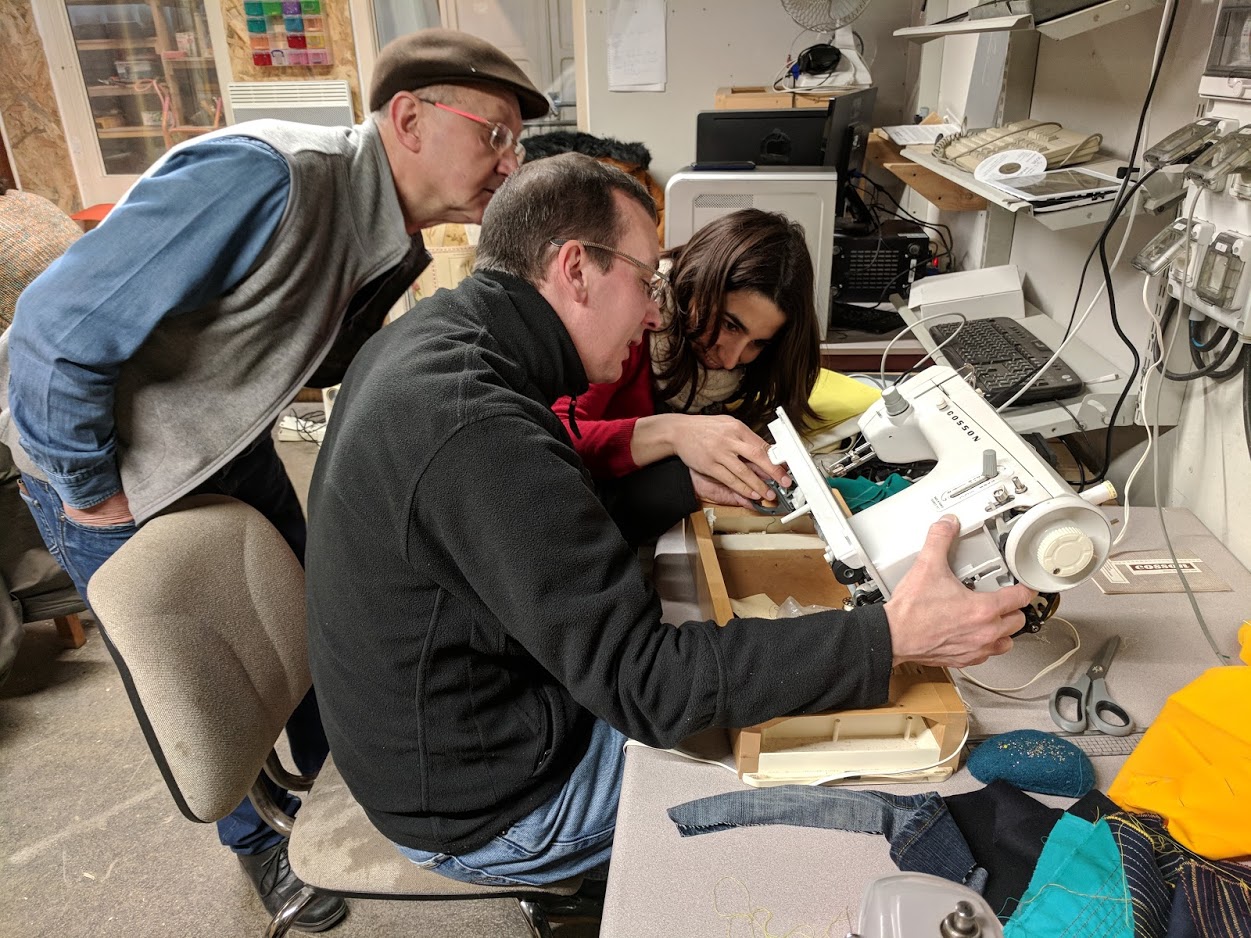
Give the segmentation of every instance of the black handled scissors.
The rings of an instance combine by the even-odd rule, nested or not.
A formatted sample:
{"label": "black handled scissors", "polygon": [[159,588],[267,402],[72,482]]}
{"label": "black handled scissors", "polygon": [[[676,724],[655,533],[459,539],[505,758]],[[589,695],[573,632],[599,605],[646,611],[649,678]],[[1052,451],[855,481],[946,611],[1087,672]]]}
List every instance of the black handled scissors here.
{"label": "black handled scissors", "polygon": [[[1134,721],[1121,706],[1109,696],[1105,681],[1108,668],[1119,647],[1121,637],[1115,636],[1107,640],[1089,668],[1076,684],[1058,687],[1050,698],[1050,715],[1058,727],[1069,732],[1078,733],[1090,728],[1112,736],[1130,735],[1134,728]],[[1072,701],[1075,707],[1076,719],[1067,719],[1060,711],[1060,701]]]}

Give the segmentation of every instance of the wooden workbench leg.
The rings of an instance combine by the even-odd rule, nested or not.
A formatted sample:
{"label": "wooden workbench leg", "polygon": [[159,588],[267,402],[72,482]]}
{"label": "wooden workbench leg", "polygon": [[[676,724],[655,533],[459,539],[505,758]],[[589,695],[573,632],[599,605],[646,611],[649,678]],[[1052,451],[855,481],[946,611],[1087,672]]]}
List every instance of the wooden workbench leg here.
{"label": "wooden workbench leg", "polygon": [[54,619],[62,645],[67,648],[79,648],[85,644],[86,639],[81,621],[77,613],[65,616],[61,616]]}

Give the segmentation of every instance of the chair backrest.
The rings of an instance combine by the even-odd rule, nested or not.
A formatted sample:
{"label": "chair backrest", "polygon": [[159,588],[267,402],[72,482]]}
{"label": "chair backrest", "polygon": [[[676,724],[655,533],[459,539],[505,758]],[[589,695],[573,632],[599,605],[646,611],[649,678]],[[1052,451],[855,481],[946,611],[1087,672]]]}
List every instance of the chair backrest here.
{"label": "chair backrest", "polygon": [[214,821],[230,813],[248,794],[283,726],[311,685],[307,656],[303,569],[275,528],[252,507],[222,496],[192,496],[144,524],[93,576],[89,585],[91,602],[155,759],[182,813],[193,821]]}

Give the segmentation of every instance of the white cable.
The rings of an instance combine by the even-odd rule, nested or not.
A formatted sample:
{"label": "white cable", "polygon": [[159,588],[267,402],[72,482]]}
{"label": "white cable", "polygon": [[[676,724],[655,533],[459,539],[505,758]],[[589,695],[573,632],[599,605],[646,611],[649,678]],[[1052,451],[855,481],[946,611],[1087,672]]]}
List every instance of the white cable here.
{"label": "white cable", "polygon": [[954,669],[962,678],[987,691],[1001,695],[1005,695],[1026,689],[1042,677],[1054,670],[1072,658],[1081,647],[1080,636],[1073,624],[1067,619],[1057,616],[1053,616],[1047,621],[1056,621],[1063,622],[1072,632],[1074,643],[1073,647],[1025,683],[1016,687],[1006,688],[993,687],[978,680],[959,668]]}
{"label": "white cable", "polygon": [[[1067,335],[1050,357],[1025,384],[1020,387],[1008,400],[996,409],[996,413],[1001,413],[1032,387],[1061,355],[1066,346],[1073,340],[1105,291],[1107,283],[1102,281],[1087,307],[1075,322]],[[1140,188],[1130,200],[1128,222],[1117,251],[1109,266],[1109,271],[1115,271],[1122,257],[1131,234],[1137,212],[1136,203],[1142,194]]]}
{"label": "white cable", "polygon": [[[1158,384],[1163,381],[1162,369],[1177,335],[1176,328],[1166,350],[1162,328],[1155,304],[1147,298],[1153,278],[1148,274],[1144,279],[1142,297],[1144,306],[1153,324],[1152,341],[1148,343],[1148,351],[1154,347],[1156,354],[1155,360],[1148,360],[1142,380],[1136,411],[1147,431],[1147,445],[1128,477],[1123,492],[1124,510],[1121,528],[1110,547],[1110,557],[1126,535],[1129,528],[1131,512],[1130,493],[1137,475],[1158,441],[1159,428],[1158,407],[1159,389]],[[1161,370],[1157,385],[1157,403],[1155,425],[1148,420],[1145,404],[1150,387],[1150,382],[1157,369]],[[1183,321],[1179,315],[1178,325]]]}
{"label": "white cable", "polygon": [[891,348],[905,335],[913,331],[923,323],[936,319],[950,317],[957,317],[960,321],[960,325],[950,336],[935,348],[934,352],[927,352],[916,364],[918,365],[948,344],[956,337],[968,322],[967,317],[960,313],[948,312],[950,313],[937,313],[918,318],[917,322],[907,326],[893,337],[883,351],[879,371],[880,381],[885,385],[886,362]]}
{"label": "white cable", "polygon": [[[1036,383],[1059,357],[1064,349],[1073,339],[1106,289],[1107,284],[1105,280],[1100,285],[1090,303],[1049,359],[1035,374],[1004,403],[997,408],[996,412],[1001,413]],[[1129,239],[1137,213],[1136,203],[1142,194],[1141,187],[1134,195],[1128,208],[1129,214],[1127,225],[1116,253],[1109,266],[1109,271],[1113,272],[1119,264]],[[1154,74],[1161,55],[1165,37],[1165,27],[1169,21],[1171,8],[1176,5],[1177,0],[1168,0],[1165,6],[1148,75]],[[1144,150],[1148,140],[1154,101],[1148,103],[1144,116],[1143,127],[1140,142]]]}

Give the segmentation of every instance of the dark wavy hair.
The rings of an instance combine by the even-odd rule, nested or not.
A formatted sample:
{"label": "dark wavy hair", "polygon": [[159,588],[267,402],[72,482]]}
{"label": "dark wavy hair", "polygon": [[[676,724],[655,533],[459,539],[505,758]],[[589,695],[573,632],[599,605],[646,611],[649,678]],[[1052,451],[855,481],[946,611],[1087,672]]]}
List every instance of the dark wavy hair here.
{"label": "dark wavy hair", "polygon": [[671,340],[668,357],[658,362],[657,378],[668,390],[658,392],[663,403],[679,413],[689,410],[695,394],[699,363],[693,343],[711,326],[709,345],[716,342],[724,322],[726,294],[743,290],[756,291],[775,303],[787,319],[763,352],[747,366],[737,392],[726,402],[734,415],[760,434],[781,405],[798,427],[815,424],[816,416],[807,403],[820,371],[820,334],[814,302],[814,270],[802,227],[782,215],[748,208],[721,217],[700,228],[685,245],[667,250],[663,256],[673,261],[669,272],[678,308],[664,332]]}

